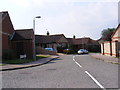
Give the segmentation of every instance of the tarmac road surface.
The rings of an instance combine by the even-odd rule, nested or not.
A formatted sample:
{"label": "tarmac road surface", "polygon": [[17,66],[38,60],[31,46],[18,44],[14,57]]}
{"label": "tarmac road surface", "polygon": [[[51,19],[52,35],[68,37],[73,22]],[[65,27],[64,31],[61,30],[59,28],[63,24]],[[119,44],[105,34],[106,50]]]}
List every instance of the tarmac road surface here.
{"label": "tarmac road surface", "polygon": [[2,88],[118,88],[118,65],[116,64],[109,63],[98,60],[95,59],[88,55],[63,55],[59,58],[54,60],[44,65],[30,68],[16,70],[10,71],[6,71],[2,72]]}

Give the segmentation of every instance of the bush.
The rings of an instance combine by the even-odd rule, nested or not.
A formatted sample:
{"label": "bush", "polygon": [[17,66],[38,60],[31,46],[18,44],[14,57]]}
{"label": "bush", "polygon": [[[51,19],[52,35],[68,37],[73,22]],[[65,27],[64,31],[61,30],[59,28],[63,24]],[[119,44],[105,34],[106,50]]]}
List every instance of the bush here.
{"label": "bush", "polygon": [[100,49],[100,45],[89,45],[88,47],[88,51],[91,52],[100,52],[101,48]]}
{"label": "bush", "polygon": [[76,54],[77,52],[77,50],[74,46],[70,45],[68,49],[69,49],[69,52],[66,54]]}

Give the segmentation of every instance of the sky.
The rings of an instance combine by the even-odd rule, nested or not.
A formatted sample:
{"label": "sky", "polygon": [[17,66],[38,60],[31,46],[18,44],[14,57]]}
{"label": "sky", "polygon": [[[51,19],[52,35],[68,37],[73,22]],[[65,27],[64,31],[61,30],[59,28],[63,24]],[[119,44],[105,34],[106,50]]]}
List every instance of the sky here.
{"label": "sky", "polygon": [[[0,11],[8,11],[9,14],[14,27],[16,30],[19,29],[29,29],[33,28],[33,19],[35,18],[35,26],[35,34],[40,35],[46,35],[47,31],[49,31],[50,35],[57,34],[64,34],[66,37],[71,38],[72,38],[74,34],[77,37],[75,38],[89,37],[95,40],[99,39],[101,36],[101,32],[103,29],[112,28],[116,28],[118,24],[118,1],[120,0],[0,0]],[[41,18],[36,18],[36,16],[41,16]]]}

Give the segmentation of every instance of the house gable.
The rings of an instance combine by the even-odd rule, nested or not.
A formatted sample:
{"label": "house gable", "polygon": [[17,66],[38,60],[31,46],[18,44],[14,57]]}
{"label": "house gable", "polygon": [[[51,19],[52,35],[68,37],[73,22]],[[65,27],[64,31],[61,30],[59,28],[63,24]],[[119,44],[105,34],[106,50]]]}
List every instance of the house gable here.
{"label": "house gable", "polygon": [[68,43],[67,39],[63,36],[58,40],[58,43]]}
{"label": "house gable", "polygon": [[0,13],[2,16],[1,20],[2,19],[1,21],[2,25],[2,30],[0,30],[1,32],[0,33],[2,33],[2,49],[7,50],[11,50],[12,48],[11,44],[10,39],[14,32],[14,28],[12,23],[8,12],[7,11],[5,12],[0,12]]}
{"label": "house gable", "polygon": [[8,35],[13,34],[14,30],[14,28],[9,15],[8,12],[0,12],[1,15],[2,13],[2,32],[4,35]]}
{"label": "house gable", "polygon": [[118,25],[117,29],[115,31],[112,36],[112,41],[119,41],[120,43],[120,25]]}

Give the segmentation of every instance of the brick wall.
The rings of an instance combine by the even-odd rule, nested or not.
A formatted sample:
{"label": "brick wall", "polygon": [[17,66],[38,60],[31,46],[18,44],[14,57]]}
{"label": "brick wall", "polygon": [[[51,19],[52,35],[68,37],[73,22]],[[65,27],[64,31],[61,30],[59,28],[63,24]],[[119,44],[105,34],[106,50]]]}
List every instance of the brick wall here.
{"label": "brick wall", "polygon": [[14,30],[11,20],[8,14],[6,13],[7,14],[3,17],[5,18],[1,17],[3,18],[2,25],[2,49],[5,50],[10,50],[11,48],[11,43],[9,39],[9,37],[12,33],[13,35]]}
{"label": "brick wall", "polygon": [[110,41],[112,42],[108,41],[107,42],[101,43],[101,52],[104,56],[105,55],[111,56],[118,57],[118,53],[120,52],[118,52],[120,49],[120,42]]}
{"label": "brick wall", "polygon": [[[12,41],[12,45],[13,47],[12,47],[13,49],[17,55],[17,58],[19,58],[20,55],[26,54],[27,58],[30,58],[31,59],[33,58],[33,43],[32,40],[23,40],[23,41]],[[20,44],[20,43],[22,43]],[[19,46],[20,45],[20,46]]]}

